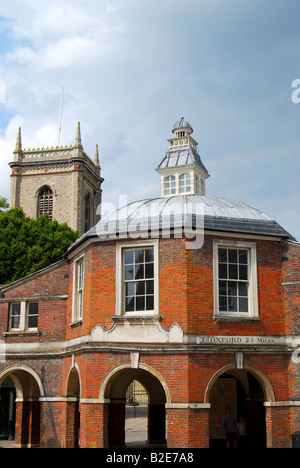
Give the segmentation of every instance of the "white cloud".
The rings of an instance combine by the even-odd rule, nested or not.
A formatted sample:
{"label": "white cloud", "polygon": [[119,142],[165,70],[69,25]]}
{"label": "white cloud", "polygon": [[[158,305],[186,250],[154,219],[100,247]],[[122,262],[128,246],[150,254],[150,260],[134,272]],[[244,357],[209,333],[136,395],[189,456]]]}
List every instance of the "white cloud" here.
{"label": "white cloud", "polygon": [[[160,195],[160,180],[155,168],[164,155],[174,122],[183,115],[192,123],[202,159],[212,176],[208,183],[208,195],[231,195],[261,208],[263,196],[271,202],[264,205],[281,216],[284,209],[291,225],[300,233],[297,215],[300,193],[295,174],[299,172],[299,106],[291,103],[291,82],[300,77],[294,46],[300,41],[300,35],[292,0],[274,4],[271,12],[264,3],[254,0],[246,7],[237,0],[220,1],[190,0],[185,3],[178,0],[125,0],[54,0],[50,2],[38,0],[11,0],[0,5],[0,33],[5,39],[0,47],[0,77],[6,84],[6,103],[0,105],[0,195],[7,196],[9,187],[9,170],[7,163],[11,160],[18,127],[21,123],[24,148],[56,145],[59,120],[61,88],[65,88],[62,133],[62,145],[74,142],[77,120],[81,120],[82,142],[88,154],[93,155],[95,144],[99,144],[102,172],[105,179],[103,197],[107,202],[119,193],[127,194],[129,199]],[[289,203],[289,211],[285,210],[285,204],[276,203],[275,196]],[[1,29],[1,17],[6,18]]]}

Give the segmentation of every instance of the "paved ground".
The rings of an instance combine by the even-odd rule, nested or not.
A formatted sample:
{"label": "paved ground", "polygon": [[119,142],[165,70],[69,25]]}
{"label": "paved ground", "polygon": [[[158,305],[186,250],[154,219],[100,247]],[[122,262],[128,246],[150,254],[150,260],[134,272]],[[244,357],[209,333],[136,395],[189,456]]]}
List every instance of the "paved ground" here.
{"label": "paved ground", "polygon": [[14,441],[6,441],[0,440],[0,449],[3,448],[14,448]]}
{"label": "paved ground", "polygon": [[[148,422],[147,418],[141,417],[133,418],[126,419],[126,427],[125,425],[126,433],[126,447],[131,448],[140,448],[145,447],[152,448],[156,446],[154,445],[147,444],[147,422]],[[0,441],[0,448],[14,448],[14,441]]]}
{"label": "paved ground", "polygon": [[137,447],[151,447],[147,442],[147,425],[148,419],[139,417],[135,418],[126,419],[125,431],[125,439],[126,447],[130,448]]}

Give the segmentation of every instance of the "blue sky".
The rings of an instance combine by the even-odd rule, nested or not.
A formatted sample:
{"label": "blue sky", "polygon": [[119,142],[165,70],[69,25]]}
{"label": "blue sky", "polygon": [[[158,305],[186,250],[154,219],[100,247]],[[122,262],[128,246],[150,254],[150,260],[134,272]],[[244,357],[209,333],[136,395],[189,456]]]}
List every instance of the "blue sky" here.
{"label": "blue sky", "polygon": [[300,240],[299,185],[300,105],[292,102],[292,81],[300,78],[300,0],[163,0],[51,0],[11,0],[0,6],[0,81],[5,84],[5,102],[0,102],[0,194],[9,198],[10,174],[8,164],[12,157],[18,126],[22,127],[23,148],[56,146],[58,138],[59,115],[62,86],[65,90],[61,144],[68,145],[74,143],[77,121],[81,121],[82,141],[86,151],[91,157],[98,142],[103,178],[103,200],[118,205],[118,194],[126,195],[129,201],[160,195],[160,179],[155,170],[165,153],[174,123],[183,116],[192,124],[201,157],[211,176],[207,183],[207,195],[231,198],[244,201],[258,208],[277,221]]}

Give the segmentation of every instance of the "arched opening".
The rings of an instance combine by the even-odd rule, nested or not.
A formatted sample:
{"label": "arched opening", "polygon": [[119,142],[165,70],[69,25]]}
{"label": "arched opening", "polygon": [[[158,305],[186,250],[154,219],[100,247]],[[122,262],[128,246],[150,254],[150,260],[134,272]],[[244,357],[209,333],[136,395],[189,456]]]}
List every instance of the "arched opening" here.
{"label": "arched opening", "polygon": [[129,402],[126,398],[128,389],[130,395],[130,386],[135,385],[138,381],[147,396],[147,403],[144,399],[144,409],[139,411],[144,412],[145,425],[142,431],[146,431],[146,440],[133,440],[129,447],[150,447],[154,445],[162,445],[166,444],[166,414],[165,405],[168,400],[168,390],[166,393],[166,386],[161,377],[156,373],[148,368],[141,368],[135,369],[122,366],[109,375],[104,384],[102,395],[106,402],[109,402],[108,413],[107,432],[108,446],[113,447],[126,447],[126,408]]}
{"label": "arched opening", "polygon": [[[210,413],[209,430],[210,444],[210,448],[223,447],[254,448],[266,448],[266,426],[264,402],[268,400],[272,392],[269,385],[266,380],[262,378],[262,374],[256,372],[252,369],[243,369],[229,368],[217,374],[210,383],[206,396],[211,406]],[[235,428],[230,428],[229,432],[234,434],[227,434],[225,427],[226,421],[233,418],[236,424]],[[227,415],[231,412],[231,416]]]}
{"label": "arched opening", "polygon": [[80,379],[78,370],[75,366],[70,369],[69,375],[67,381],[67,385],[66,396],[70,399],[67,405],[66,425],[67,423],[66,431],[68,434],[68,448],[80,448]]}
{"label": "arched opening", "polygon": [[49,220],[52,221],[53,219],[53,192],[51,188],[47,186],[43,186],[39,191],[38,196],[37,213],[37,217],[39,217],[45,214],[48,214]]}
{"label": "arched opening", "polygon": [[85,232],[87,232],[92,226],[92,198],[90,193],[88,193],[85,198]]}
{"label": "arched opening", "polygon": [[146,388],[138,381],[134,380],[129,386],[126,393],[126,401],[125,424],[125,443],[126,447],[133,447],[137,444],[146,444],[148,439],[148,412],[149,396]]}
{"label": "arched opening", "polygon": [[15,440],[15,446],[22,447],[38,447],[40,443],[40,396],[43,396],[43,389],[39,378],[31,369],[24,367],[14,368],[5,371],[0,374],[0,392],[2,407],[2,431],[4,438]]}
{"label": "arched opening", "polygon": [[14,440],[15,436],[15,426],[16,404],[15,402],[16,398],[16,389],[13,380],[8,376],[3,382],[0,391],[0,440]]}

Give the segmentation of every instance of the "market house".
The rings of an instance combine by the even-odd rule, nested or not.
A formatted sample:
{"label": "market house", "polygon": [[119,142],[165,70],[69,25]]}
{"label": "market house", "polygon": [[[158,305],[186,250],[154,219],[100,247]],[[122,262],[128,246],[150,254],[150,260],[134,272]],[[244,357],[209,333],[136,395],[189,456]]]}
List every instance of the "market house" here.
{"label": "market house", "polygon": [[[3,437],[13,437],[17,447],[124,447],[126,443],[125,419],[128,387],[138,381],[147,395],[148,443],[179,448],[225,447],[225,434],[222,424],[222,416],[227,406],[231,406],[235,419],[242,417],[247,421],[248,447],[291,447],[293,433],[300,429],[300,391],[299,364],[291,358],[299,341],[300,244],[273,219],[246,203],[207,195],[206,185],[209,174],[199,154],[191,124],[182,118],[174,126],[167,151],[157,168],[161,181],[161,197],[139,201],[126,206],[85,232],[58,263],[0,289],[0,338],[5,347],[5,359],[0,362],[0,429]],[[142,227],[149,212],[152,217],[155,204],[156,232],[125,232],[121,227],[131,222]],[[184,233],[193,233],[199,206],[203,223],[201,246],[192,245],[193,239]],[[163,231],[172,205],[172,216],[167,224],[168,232]],[[108,235],[99,236],[100,230]]]}

